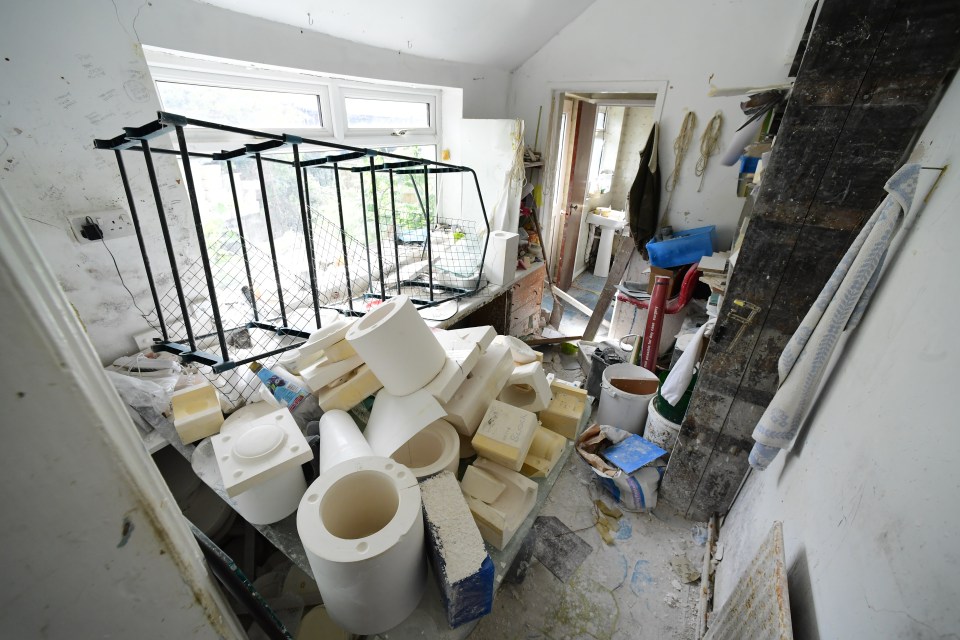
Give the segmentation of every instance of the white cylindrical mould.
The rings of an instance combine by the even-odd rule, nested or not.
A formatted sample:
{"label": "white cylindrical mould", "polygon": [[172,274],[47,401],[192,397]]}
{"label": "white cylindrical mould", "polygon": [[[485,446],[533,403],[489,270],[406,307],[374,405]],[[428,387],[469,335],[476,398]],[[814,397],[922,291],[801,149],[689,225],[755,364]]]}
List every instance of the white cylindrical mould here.
{"label": "white cylindrical mould", "polygon": [[655,405],[656,395],[649,403],[645,428],[643,434],[643,438],[659,446],[670,454],[679,435],[681,425],[673,422],[664,417],[656,410]]}
{"label": "white cylindrical mould", "polygon": [[609,270],[611,262],[613,243],[616,230],[612,228],[601,227],[600,238],[594,271],[594,275],[601,277],[605,277],[609,274]]}
{"label": "white cylindrical mould", "polygon": [[625,363],[608,366],[603,372],[601,386],[601,398],[596,420],[600,424],[611,425],[636,434],[642,431],[647,415],[647,404],[657,391],[659,380],[655,374],[639,366]]}
{"label": "white cylindrical mould", "polygon": [[296,511],[307,487],[301,467],[295,466],[239,494],[233,498],[238,513],[251,524],[258,525],[272,524],[285,518]]}
{"label": "white cylindrical mould", "polygon": [[487,252],[484,262],[484,275],[491,284],[503,285],[511,282],[515,279],[519,245],[519,234],[505,231],[495,231],[490,233],[488,237]]}
{"label": "white cylindrical mould", "polygon": [[446,470],[456,474],[459,466],[460,452],[460,441],[458,431],[448,422],[441,419],[432,423],[415,435],[391,455],[392,459],[408,467],[419,480]]}
{"label": "white cylindrical mould", "polygon": [[446,357],[442,347],[406,295],[399,295],[381,304],[354,324],[346,334],[346,338],[367,364],[387,391],[396,396],[405,396],[425,386],[442,370]]}
{"label": "white cylindrical mould", "polygon": [[333,410],[324,413],[319,422],[319,474],[323,475],[327,470],[345,461],[356,458],[372,456],[373,452],[365,438],[352,418],[347,412],[340,410]]}
{"label": "white cylindrical mould", "polygon": [[350,460],[339,464],[323,473],[308,489],[299,506],[297,517],[298,532],[328,613],[338,625],[355,634],[378,634],[393,628],[409,616],[421,601],[426,581],[426,557],[420,491],[416,478],[406,467],[388,458],[372,456]]}

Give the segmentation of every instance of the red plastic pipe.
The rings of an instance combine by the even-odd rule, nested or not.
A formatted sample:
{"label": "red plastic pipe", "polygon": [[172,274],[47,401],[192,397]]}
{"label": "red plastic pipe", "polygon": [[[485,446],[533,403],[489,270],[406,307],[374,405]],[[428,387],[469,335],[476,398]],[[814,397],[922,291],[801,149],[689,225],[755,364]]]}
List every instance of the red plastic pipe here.
{"label": "red plastic pipe", "polygon": [[[665,303],[664,310],[665,314],[674,314],[679,312],[689,303],[696,285],[698,277],[700,273],[698,263],[691,266],[685,274],[681,285],[681,289],[677,297],[671,299]],[[619,301],[626,302],[643,309],[649,308],[650,300],[639,300],[621,293],[617,295]]]}
{"label": "red plastic pipe", "polygon": [[648,311],[643,339],[643,348],[641,354],[641,366],[651,372],[656,372],[656,365],[659,355],[659,344],[662,331],[663,320],[666,304],[666,298],[670,284],[670,279],[666,276],[656,276],[653,289],[649,303]]}

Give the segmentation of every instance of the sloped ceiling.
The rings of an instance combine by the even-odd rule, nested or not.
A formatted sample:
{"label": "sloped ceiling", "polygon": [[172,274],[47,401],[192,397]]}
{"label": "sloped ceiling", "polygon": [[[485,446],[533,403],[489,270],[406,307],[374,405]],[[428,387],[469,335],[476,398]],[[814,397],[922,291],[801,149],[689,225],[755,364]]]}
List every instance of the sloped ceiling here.
{"label": "sloped ceiling", "polygon": [[423,57],[492,66],[507,70],[516,69],[596,0],[272,0],[200,0],[218,7],[360,43]]}

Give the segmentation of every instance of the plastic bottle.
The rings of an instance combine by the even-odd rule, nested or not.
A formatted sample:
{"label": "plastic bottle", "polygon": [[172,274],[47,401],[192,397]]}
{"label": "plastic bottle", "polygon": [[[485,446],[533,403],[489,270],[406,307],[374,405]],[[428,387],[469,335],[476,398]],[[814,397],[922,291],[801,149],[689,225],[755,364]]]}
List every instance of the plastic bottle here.
{"label": "plastic bottle", "polygon": [[302,430],[305,430],[308,423],[319,419],[323,412],[313,395],[304,387],[295,381],[289,373],[284,370],[285,375],[264,367],[258,362],[251,362],[249,367],[270,391],[277,400],[288,408]]}

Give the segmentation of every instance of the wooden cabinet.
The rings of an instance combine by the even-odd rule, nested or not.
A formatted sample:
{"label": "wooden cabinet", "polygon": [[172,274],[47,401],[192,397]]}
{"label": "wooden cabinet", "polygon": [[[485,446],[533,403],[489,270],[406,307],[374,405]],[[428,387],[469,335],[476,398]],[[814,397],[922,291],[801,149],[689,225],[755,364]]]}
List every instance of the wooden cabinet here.
{"label": "wooden cabinet", "polygon": [[543,263],[538,263],[529,270],[519,273],[513,284],[496,293],[488,303],[455,323],[451,328],[460,328],[476,326],[492,325],[499,334],[520,337],[538,334],[541,326],[540,313],[546,274]]}

